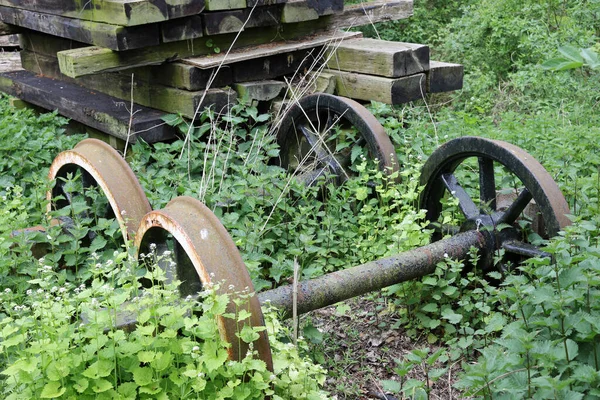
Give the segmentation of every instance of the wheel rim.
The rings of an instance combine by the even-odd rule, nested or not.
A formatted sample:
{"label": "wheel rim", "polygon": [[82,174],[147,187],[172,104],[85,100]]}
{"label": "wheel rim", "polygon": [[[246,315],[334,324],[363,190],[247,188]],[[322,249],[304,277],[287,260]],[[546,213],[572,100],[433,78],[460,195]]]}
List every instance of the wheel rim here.
{"label": "wheel rim", "polygon": [[[175,198],[163,209],[150,212],[142,219],[135,241],[138,255],[148,253],[154,245],[158,255],[167,250],[173,251],[174,267],[160,265],[165,269],[167,281],[177,279],[181,282],[179,294],[183,297],[197,295],[204,287],[214,284],[220,284],[220,291],[230,293],[246,291],[253,292],[254,288],[247,269],[236,246],[226,230],[215,215],[204,204],[193,198],[184,196]],[[248,350],[246,343],[240,343],[235,335],[241,327],[232,319],[220,317],[218,322],[221,337],[230,344],[229,357],[236,360],[243,358]],[[254,345],[260,359],[264,361],[269,369],[273,370],[272,359],[267,334],[263,330]],[[240,322],[254,327],[265,325],[260,304],[256,296],[251,296],[248,304],[251,315],[248,319]],[[226,312],[235,314],[235,305],[231,301]]]}
{"label": "wheel rim", "polygon": [[[438,223],[443,210],[442,198],[449,193],[458,201],[458,206],[464,220],[462,226],[447,231],[456,231],[479,228],[481,226],[491,227],[495,232],[497,227],[511,227],[506,232],[497,234],[497,247],[503,247],[506,252],[526,256],[543,255],[543,252],[528,243],[523,237],[519,220],[533,203],[542,221],[543,232],[537,232],[546,239],[552,237],[571,222],[567,216],[570,212],[566,201],[556,183],[539,162],[521,148],[505,142],[477,137],[463,137],[448,142],[436,150],[424,165],[419,183],[424,187],[421,195],[420,208],[427,210],[426,218],[433,223]],[[519,186],[514,185],[515,191],[509,198],[508,204],[501,205],[498,175],[503,176],[506,183],[506,172],[498,174],[498,169],[503,169],[512,174],[514,183],[518,180]],[[476,190],[470,190],[460,182],[469,180],[469,174],[460,171],[462,167],[475,160],[476,179],[470,178],[475,183]],[[434,240],[441,238],[441,232],[435,232]],[[487,268],[491,267],[489,258],[485,263]],[[502,202],[506,203],[506,197]]]}
{"label": "wheel rim", "polygon": [[396,157],[394,147],[381,124],[377,120],[366,108],[351,99],[322,93],[305,96],[287,112],[278,131],[278,143],[280,147],[280,166],[295,174],[308,184],[311,184],[322,175],[332,174],[336,177],[336,181],[339,185],[355,173],[350,168],[360,151],[364,150],[369,159],[378,159],[379,169],[390,173],[398,170],[398,161]]}
{"label": "wheel rim", "polygon": [[[116,150],[106,143],[96,139],[85,139],[76,145],[73,149],[62,152],[55,158],[50,168],[48,176],[50,180],[56,180],[55,186],[47,192],[48,212],[68,206],[73,201],[65,189],[65,180],[69,174],[81,171],[81,178],[84,188],[95,187],[100,189],[109,204],[109,208],[102,217],[109,218],[113,217],[118,221],[125,244],[136,231],[143,216],[152,209],[142,187],[127,163]],[[58,197],[65,196],[64,200]]]}

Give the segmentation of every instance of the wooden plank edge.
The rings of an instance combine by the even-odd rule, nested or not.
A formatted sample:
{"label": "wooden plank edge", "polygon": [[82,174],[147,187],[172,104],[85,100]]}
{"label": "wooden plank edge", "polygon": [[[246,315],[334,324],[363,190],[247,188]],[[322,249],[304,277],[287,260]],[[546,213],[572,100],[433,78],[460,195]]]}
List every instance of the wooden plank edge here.
{"label": "wooden plank edge", "polygon": [[[0,74],[0,90],[6,93],[48,110],[56,110],[64,116],[123,140],[127,140],[127,133],[129,125],[130,114],[125,108],[124,102],[113,97],[62,81],[41,77],[26,71],[14,71]],[[177,129],[166,125],[162,120],[163,113],[143,106],[135,105],[130,142],[135,142],[138,137],[150,143],[172,139],[177,137]]]}

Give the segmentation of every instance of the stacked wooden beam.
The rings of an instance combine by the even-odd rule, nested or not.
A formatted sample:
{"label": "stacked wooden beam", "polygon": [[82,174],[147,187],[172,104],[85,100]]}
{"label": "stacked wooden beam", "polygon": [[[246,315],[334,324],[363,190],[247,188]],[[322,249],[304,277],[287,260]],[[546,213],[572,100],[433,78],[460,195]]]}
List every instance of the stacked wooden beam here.
{"label": "stacked wooden beam", "polygon": [[191,119],[206,106],[219,112],[227,109],[240,96],[259,101],[271,101],[287,89],[283,77],[302,74],[316,69],[331,80],[331,90],[341,95],[364,100],[376,100],[396,104],[421,98],[426,92],[454,90],[462,85],[462,66],[430,63],[428,46],[363,39],[359,33],[345,32],[338,29],[378,21],[405,18],[412,14],[412,0],[382,0],[345,8],[341,0],[0,0],[0,20],[21,30],[21,59],[24,71],[0,75],[0,90],[47,109],[57,109],[66,116],[117,137],[134,139],[137,134],[149,141],[168,139],[175,134],[159,120],[164,113],[178,113]]}

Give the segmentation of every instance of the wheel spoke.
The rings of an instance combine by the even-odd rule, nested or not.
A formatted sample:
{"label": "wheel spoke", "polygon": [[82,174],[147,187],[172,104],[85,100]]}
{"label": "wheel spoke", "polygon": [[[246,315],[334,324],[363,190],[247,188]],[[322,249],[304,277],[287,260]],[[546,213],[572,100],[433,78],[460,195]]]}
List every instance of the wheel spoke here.
{"label": "wheel spoke", "polygon": [[504,223],[509,224],[513,224],[521,214],[533,198],[531,193],[526,187],[521,192],[516,199],[500,217],[497,221],[497,224],[500,224]]}
{"label": "wheel spoke", "polygon": [[519,255],[532,258],[533,257],[540,257],[544,258],[552,256],[550,254],[541,250],[537,247],[527,243],[519,241],[506,241],[502,243],[502,248],[508,252]]}
{"label": "wheel spoke", "polygon": [[494,163],[492,159],[484,157],[479,157],[478,160],[479,164],[480,196],[480,209],[481,213],[488,213],[496,210],[496,192],[494,170]]}
{"label": "wheel spoke", "polygon": [[441,175],[442,180],[448,191],[455,197],[459,200],[459,206],[462,212],[467,219],[476,217],[479,213],[479,210],[471,198],[457,181],[456,177],[451,173],[447,173]]}

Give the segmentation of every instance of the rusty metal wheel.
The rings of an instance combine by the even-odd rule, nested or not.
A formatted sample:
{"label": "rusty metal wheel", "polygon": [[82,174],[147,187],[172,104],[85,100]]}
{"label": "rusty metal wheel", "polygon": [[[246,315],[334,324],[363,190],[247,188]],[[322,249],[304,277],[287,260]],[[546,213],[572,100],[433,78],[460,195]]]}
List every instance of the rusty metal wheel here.
{"label": "rusty metal wheel", "polygon": [[55,186],[47,192],[48,212],[70,206],[74,203],[76,197],[79,193],[73,193],[66,187],[69,176],[74,176],[79,172],[83,189],[98,188],[102,193],[107,203],[96,208],[99,214],[95,217],[114,218],[118,221],[125,244],[136,231],[143,216],[152,210],[149,202],[139,182],[127,163],[119,153],[109,145],[97,139],[85,139],[76,145],[73,149],[62,152],[55,158],[51,166],[48,176],[50,180],[56,180]]}
{"label": "rusty metal wheel", "polygon": [[[184,196],[173,199],[164,209],[152,211],[142,218],[135,240],[139,255],[154,252],[159,255],[167,250],[171,252],[173,264],[160,265],[165,269],[167,280],[177,279],[181,281],[180,290],[181,297],[195,296],[206,287],[213,284],[220,284],[220,291],[229,293],[254,291],[250,276],[238,250],[228,233],[216,216],[201,202],[193,198]],[[235,320],[221,317],[219,323],[221,337],[232,345],[229,351],[230,360],[244,357],[248,349],[247,345],[239,341],[235,335],[241,327]],[[264,326],[263,314],[257,296],[249,297],[248,310],[252,316],[241,322],[253,326]],[[262,360],[266,362],[269,369],[273,369],[271,354],[267,334],[263,331],[254,346]],[[235,305],[231,302],[226,312],[235,314]]]}
{"label": "rusty metal wheel", "polygon": [[355,174],[352,165],[360,161],[360,156],[364,156],[371,160],[377,160],[381,170],[392,172],[399,169],[394,147],[384,129],[374,116],[364,107],[351,99],[322,93],[316,93],[302,98],[288,110],[282,122],[277,135],[280,152],[279,165],[297,176],[301,180],[310,185],[323,175],[330,174],[336,177],[336,181],[339,185]]}
{"label": "rusty metal wheel", "polygon": [[[436,229],[433,239],[440,239],[443,234],[475,229],[487,229],[496,232],[496,248],[503,248],[508,256],[521,257],[530,257],[544,254],[539,248],[531,244],[536,234],[544,238],[551,238],[571,222],[566,215],[570,213],[568,205],[556,183],[539,162],[521,148],[505,142],[477,137],[462,137],[445,143],[432,154],[423,167],[420,182],[424,188],[421,195],[420,207],[427,210],[427,218]],[[457,215],[444,214],[444,208],[451,209],[453,200],[458,207]],[[459,226],[448,226],[444,218],[459,221]],[[492,260],[484,260],[484,268],[492,268]]]}

